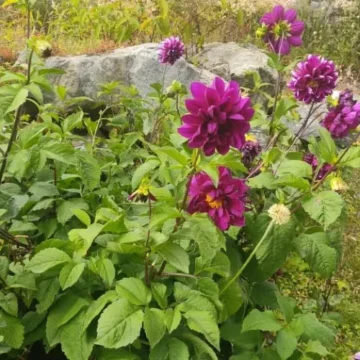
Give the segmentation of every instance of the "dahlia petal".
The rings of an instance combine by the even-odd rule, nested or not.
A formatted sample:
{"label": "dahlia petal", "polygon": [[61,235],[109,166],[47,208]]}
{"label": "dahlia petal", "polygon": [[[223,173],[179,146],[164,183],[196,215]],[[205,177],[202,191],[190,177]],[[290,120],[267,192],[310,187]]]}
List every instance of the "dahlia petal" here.
{"label": "dahlia petal", "polygon": [[288,38],[289,42],[292,46],[301,46],[303,42],[301,37],[299,36],[292,36]]}
{"label": "dahlia petal", "polygon": [[200,82],[192,82],[190,88],[191,92],[194,98],[200,98],[200,99],[205,97],[206,85]]}
{"label": "dahlia petal", "polygon": [[195,99],[188,99],[186,100],[185,101],[185,105],[188,111],[194,115],[198,115],[198,114],[200,110],[203,106],[205,104],[203,104],[199,101]]}
{"label": "dahlia petal", "polygon": [[223,95],[225,91],[225,83],[220,77],[216,77],[213,83],[214,88],[216,89],[220,96],[224,96]]}
{"label": "dahlia petal", "polygon": [[197,128],[192,126],[186,125],[184,125],[178,128],[178,133],[184,137],[187,138],[192,138],[197,130]]}
{"label": "dahlia petal", "polygon": [[304,22],[300,21],[293,21],[291,25],[291,34],[295,36],[300,36],[303,32],[305,28],[305,26]]}
{"label": "dahlia petal", "polygon": [[283,6],[279,5],[278,5],[274,7],[273,12],[273,20],[275,23],[279,22],[284,19],[284,10]]}
{"label": "dahlia petal", "polygon": [[286,38],[282,38],[279,44],[279,53],[282,55],[288,55],[290,52],[290,47],[289,40]]}
{"label": "dahlia petal", "polygon": [[193,126],[196,125],[201,125],[203,123],[203,119],[197,116],[196,116],[189,114],[185,114],[187,115],[183,115],[181,119],[184,124],[188,124]]}
{"label": "dahlia petal", "polygon": [[260,24],[271,25],[274,23],[273,16],[273,14],[271,13],[268,13],[264,14],[262,18],[260,20]]}
{"label": "dahlia petal", "polygon": [[207,101],[209,105],[218,105],[220,98],[218,93],[215,89],[211,88],[206,88],[205,94]]}
{"label": "dahlia petal", "polygon": [[204,154],[207,156],[210,156],[214,154],[215,152],[215,143],[211,142],[209,142],[209,141],[205,143],[203,147]]}
{"label": "dahlia petal", "polygon": [[224,155],[230,150],[230,145],[228,144],[218,144],[217,143],[216,148],[219,153],[219,154]]}
{"label": "dahlia petal", "polygon": [[294,9],[290,9],[286,11],[284,15],[285,20],[286,20],[290,23],[291,23],[296,19],[297,15],[297,11]]}

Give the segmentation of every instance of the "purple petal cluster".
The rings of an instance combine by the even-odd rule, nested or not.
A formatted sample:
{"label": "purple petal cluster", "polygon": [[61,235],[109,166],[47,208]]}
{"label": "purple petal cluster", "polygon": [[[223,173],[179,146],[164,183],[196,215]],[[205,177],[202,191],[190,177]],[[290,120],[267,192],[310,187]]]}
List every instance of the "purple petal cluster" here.
{"label": "purple petal cluster", "polygon": [[[303,157],[303,161],[304,161],[311,165],[313,170],[313,174],[314,174],[318,171],[317,170],[319,163],[318,159],[314,154],[310,153],[306,153]],[[329,172],[333,170],[333,166],[327,163],[323,164],[319,171],[317,175],[316,180],[320,180]]]}
{"label": "purple petal cluster", "polygon": [[245,185],[243,180],[232,177],[230,170],[224,167],[219,167],[219,180],[217,188],[207,173],[201,172],[192,177],[189,190],[190,201],[188,207],[188,212],[192,214],[197,212],[206,213],[211,217],[218,228],[223,231],[228,229],[232,225],[242,227],[245,223],[245,217],[244,219],[247,186]]}
{"label": "purple petal cluster", "polygon": [[159,59],[160,63],[172,65],[179,59],[182,57],[185,51],[185,47],[183,42],[181,41],[179,37],[176,37],[172,36],[172,37],[165,39],[161,44],[159,50]]}
{"label": "purple petal cluster", "polygon": [[299,63],[296,68],[292,73],[292,78],[288,85],[293,92],[296,99],[304,102],[307,104],[314,102],[320,102],[324,100],[326,96],[330,95],[335,87],[338,76],[335,66],[333,62],[319,56],[313,55],[309,55],[305,61]]}
{"label": "purple petal cluster", "polygon": [[330,108],[329,111],[321,123],[331,134],[333,138],[340,138],[344,137],[348,135],[350,131],[356,129],[360,124],[360,104],[356,102],[353,98],[352,92],[348,90],[340,93],[338,104],[335,106]]}
{"label": "purple petal cluster", "polygon": [[189,140],[188,144],[190,148],[202,148],[206,156],[214,154],[216,149],[222,155],[227,153],[231,146],[241,150],[245,142],[245,135],[250,129],[250,121],[254,114],[254,110],[251,106],[251,99],[241,96],[239,86],[237,82],[231,81],[227,86],[222,79],[217,77],[210,86],[197,82],[191,83],[191,92],[194,98],[186,100],[185,104],[189,113],[182,117],[183,125],[177,130],[180,134]]}
{"label": "purple petal cluster", "polygon": [[360,352],[359,352],[355,354],[353,358],[355,360],[360,360]]}
{"label": "purple petal cluster", "polygon": [[247,140],[241,150],[242,156],[242,160],[244,164],[246,167],[250,167],[255,158],[260,154],[262,149],[261,146],[258,141]]}
{"label": "purple petal cluster", "polygon": [[260,22],[264,28],[263,39],[268,45],[273,52],[282,55],[286,55],[290,53],[291,46],[302,46],[302,34],[304,30],[304,22],[297,20],[297,12],[293,9],[285,10],[280,4],[274,7],[272,12],[267,13],[261,18]]}

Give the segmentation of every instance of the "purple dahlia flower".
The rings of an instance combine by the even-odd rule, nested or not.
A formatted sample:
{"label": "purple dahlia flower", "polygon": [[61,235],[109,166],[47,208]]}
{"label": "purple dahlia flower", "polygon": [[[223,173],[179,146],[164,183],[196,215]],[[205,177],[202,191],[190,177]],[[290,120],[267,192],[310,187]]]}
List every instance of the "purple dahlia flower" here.
{"label": "purple dahlia flower", "polygon": [[261,152],[261,145],[255,140],[256,141],[251,140],[247,140],[241,150],[242,156],[242,160],[245,166],[250,167],[251,164],[254,160]]}
{"label": "purple dahlia flower", "polygon": [[249,122],[254,114],[254,110],[251,106],[251,99],[241,96],[239,86],[237,82],[231,81],[227,86],[222,79],[217,77],[209,87],[199,82],[193,82],[191,85],[191,92],[194,99],[188,99],[185,103],[189,113],[182,117],[183,124],[178,130],[181,135],[189,139],[189,148],[202,148],[206,156],[214,154],[216,149],[222,155],[227,153],[232,146],[240,150],[245,142],[245,134],[249,131],[250,127]]}
{"label": "purple dahlia flower", "polygon": [[219,167],[219,182],[216,188],[210,177],[206,173],[201,172],[193,176],[190,186],[189,192],[190,200],[188,207],[188,212],[192,214],[197,212],[206,213],[211,217],[218,228],[223,231],[227,230],[232,225],[242,227],[245,223],[244,212],[245,214],[245,198],[247,187],[241,179],[233,178],[229,169],[223,167]]}
{"label": "purple dahlia flower", "polygon": [[[303,160],[312,166],[313,172],[315,174],[317,170],[319,163],[317,158],[314,154],[310,153],[306,153],[303,157]],[[332,171],[333,166],[327,163],[323,164],[319,171],[317,175],[316,180],[321,180],[331,169]]]}
{"label": "purple dahlia flower", "polygon": [[262,25],[259,34],[262,35],[263,39],[275,53],[282,55],[286,55],[290,53],[291,46],[302,46],[302,39],[301,37],[304,30],[304,22],[296,20],[297,16],[296,10],[292,9],[285,11],[281,4],[274,7],[272,12],[267,13],[261,18],[260,22]]}
{"label": "purple dahlia flower", "polygon": [[296,99],[302,101],[308,104],[312,102],[320,102],[325,99],[326,96],[330,95],[335,87],[338,76],[334,63],[324,58],[314,55],[309,55],[305,61],[299,63],[296,68],[292,73],[292,78],[288,85],[293,92]]}
{"label": "purple dahlia flower", "polygon": [[159,50],[159,61],[164,64],[168,64],[173,65],[176,61],[182,57],[185,51],[185,47],[183,42],[181,41],[179,37],[176,37],[172,36],[172,37],[165,39],[161,44]]}
{"label": "purple dahlia flower", "polygon": [[349,90],[345,90],[339,94],[339,97],[337,101],[334,106],[330,106],[329,111],[321,123],[323,127],[324,127],[332,134],[333,138],[341,138],[347,136],[350,131],[355,129],[360,123],[360,104],[356,102],[353,98],[353,93]]}
{"label": "purple dahlia flower", "polygon": [[359,352],[355,354],[353,358],[355,360],[360,360],[360,352]]}

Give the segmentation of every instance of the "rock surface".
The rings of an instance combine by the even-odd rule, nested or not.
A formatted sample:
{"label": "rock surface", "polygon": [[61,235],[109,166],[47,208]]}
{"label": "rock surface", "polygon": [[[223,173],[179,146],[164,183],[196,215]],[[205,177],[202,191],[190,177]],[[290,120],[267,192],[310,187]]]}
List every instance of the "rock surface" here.
{"label": "rock surface", "polygon": [[[57,68],[65,70],[66,74],[51,76],[50,80],[56,85],[62,85],[67,88],[69,96],[74,97],[86,96],[92,99],[97,99],[97,94],[101,89],[101,84],[107,83],[115,81],[125,86],[135,85],[139,92],[140,96],[144,96],[153,90],[150,85],[156,83],[162,83],[164,74],[165,66],[159,63],[157,54],[158,44],[144,44],[115,50],[110,53],[98,55],[87,55],[60,57],[50,57],[45,62],[46,66],[50,68]],[[190,64],[184,59],[180,59],[172,66],[166,66],[164,81],[165,87],[170,85],[173,80],[179,80],[188,88],[193,81],[201,81],[208,84],[215,78],[215,75],[206,70],[202,70]],[[54,101],[54,99],[48,99],[48,101]],[[106,101],[106,97],[101,99]]]}
{"label": "rock surface", "polygon": [[[267,65],[268,59],[265,53],[254,46],[250,45],[243,46],[233,42],[228,43],[213,43],[205,45],[203,51],[196,56],[196,60],[200,67],[202,67],[222,77],[226,80],[235,80],[243,87],[252,89],[254,85],[253,78],[249,73],[254,71],[259,73],[263,83],[269,83],[270,85],[263,88],[264,91],[271,95],[275,94],[275,85],[277,77],[276,71]],[[264,105],[264,97],[252,96],[253,102],[262,102]]]}

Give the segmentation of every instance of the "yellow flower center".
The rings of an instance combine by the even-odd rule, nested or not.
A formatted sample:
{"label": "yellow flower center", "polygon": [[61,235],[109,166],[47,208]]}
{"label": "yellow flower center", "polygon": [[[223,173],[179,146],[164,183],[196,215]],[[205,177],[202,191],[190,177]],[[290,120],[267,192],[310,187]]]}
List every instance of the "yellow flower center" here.
{"label": "yellow flower center", "polygon": [[309,86],[313,88],[317,88],[319,86],[317,82],[315,80],[311,80],[308,84],[308,86]]}
{"label": "yellow flower center", "polygon": [[149,186],[145,185],[140,185],[137,191],[137,193],[141,195],[148,196],[149,194]]}
{"label": "yellow flower center", "polygon": [[290,30],[290,25],[287,21],[283,21],[283,22],[278,23],[274,26],[273,31],[274,34],[276,39],[278,39],[281,37],[286,37],[289,33],[291,29]]}
{"label": "yellow flower center", "polygon": [[221,205],[223,204],[221,200],[216,200],[214,199],[209,195],[207,193],[205,201],[207,202],[210,207],[214,209],[214,208],[217,209],[223,206]]}

